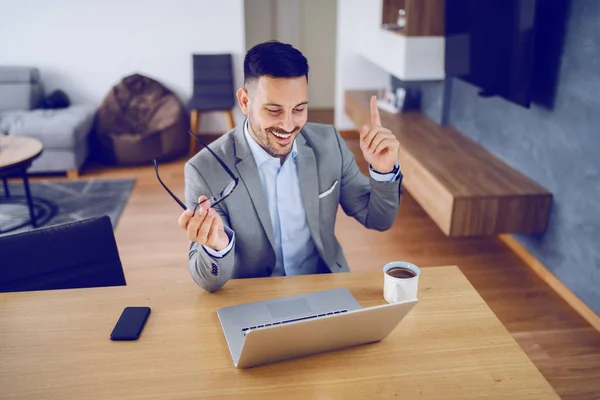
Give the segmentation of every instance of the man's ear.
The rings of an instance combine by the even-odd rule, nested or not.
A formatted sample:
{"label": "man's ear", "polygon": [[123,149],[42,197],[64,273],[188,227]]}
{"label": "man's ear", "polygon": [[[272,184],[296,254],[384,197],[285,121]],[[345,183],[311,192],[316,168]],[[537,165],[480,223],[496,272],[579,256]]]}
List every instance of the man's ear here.
{"label": "man's ear", "polygon": [[249,96],[248,92],[246,88],[239,88],[237,92],[236,93],[237,99],[242,112],[244,115],[248,115],[248,108]]}

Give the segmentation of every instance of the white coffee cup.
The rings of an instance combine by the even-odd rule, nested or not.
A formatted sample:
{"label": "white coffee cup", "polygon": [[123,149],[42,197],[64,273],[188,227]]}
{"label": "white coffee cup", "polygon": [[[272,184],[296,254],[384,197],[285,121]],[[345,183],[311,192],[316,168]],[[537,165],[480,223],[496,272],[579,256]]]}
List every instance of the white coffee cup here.
{"label": "white coffee cup", "polygon": [[[415,265],[407,262],[397,261],[395,262],[390,262],[383,267],[384,277],[384,298],[389,303],[396,303],[404,301],[417,299],[418,289],[418,281],[420,274],[420,269]],[[404,269],[410,271],[407,275],[411,272],[415,275],[411,277],[395,277],[390,275],[389,271],[395,268]]]}

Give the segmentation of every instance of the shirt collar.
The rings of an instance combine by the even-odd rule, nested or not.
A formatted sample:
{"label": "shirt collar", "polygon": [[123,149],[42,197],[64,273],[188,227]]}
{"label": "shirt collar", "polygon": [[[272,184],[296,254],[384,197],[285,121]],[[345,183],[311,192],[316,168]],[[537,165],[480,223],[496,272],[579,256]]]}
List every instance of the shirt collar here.
{"label": "shirt collar", "polygon": [[[248,126],[248,119],[246,118],[244,125],[244,134],[249,145],[254,158],[258,167],[259,167],[264,163],[271,160],[276,160],[278,163],[280,158],[272,156],[268,153],[253,139],[249,133]],[[288,158],[295,159],[298,153],[296,140],[294,140],[290,154],[286,158],[286,162]]]}

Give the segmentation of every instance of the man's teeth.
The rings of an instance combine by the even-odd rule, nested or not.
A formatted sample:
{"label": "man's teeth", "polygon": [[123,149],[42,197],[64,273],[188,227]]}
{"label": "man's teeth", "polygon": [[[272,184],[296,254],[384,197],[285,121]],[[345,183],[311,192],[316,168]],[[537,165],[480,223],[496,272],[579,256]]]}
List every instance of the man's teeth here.
{"label": "man's teeth", "polygon": [[280,138],[285,139],[289,138],[291,136],[291,132],[290,134],[282,134],[274,132],[272,132],[274,135]]}

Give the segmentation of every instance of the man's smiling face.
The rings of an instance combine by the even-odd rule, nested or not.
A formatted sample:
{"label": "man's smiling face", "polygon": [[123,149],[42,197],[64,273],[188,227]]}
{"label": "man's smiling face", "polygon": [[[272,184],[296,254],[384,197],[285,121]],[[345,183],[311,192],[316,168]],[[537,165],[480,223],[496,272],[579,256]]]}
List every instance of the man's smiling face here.
{"label": "man's smiling face", "polygon": [[293,141],[307,121],[308,84],[305,76],[289,78],[274,78],[267,76],[262,76],[246,84],[246,88],[238,90],[238,100],[244,113],[248,116],[249,132],[255,141],[272,156],[278,157],[282,160],[291,152]]}

